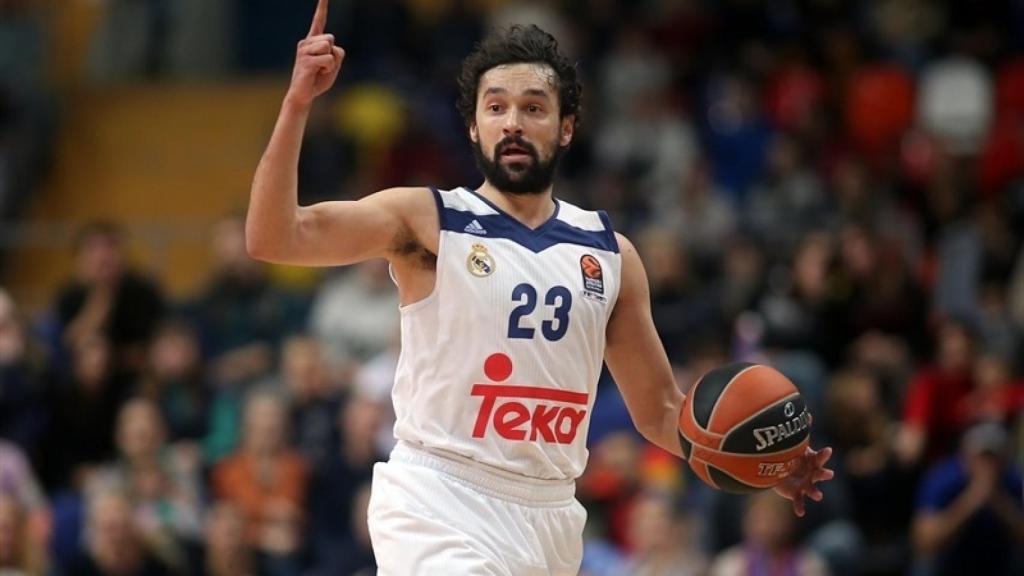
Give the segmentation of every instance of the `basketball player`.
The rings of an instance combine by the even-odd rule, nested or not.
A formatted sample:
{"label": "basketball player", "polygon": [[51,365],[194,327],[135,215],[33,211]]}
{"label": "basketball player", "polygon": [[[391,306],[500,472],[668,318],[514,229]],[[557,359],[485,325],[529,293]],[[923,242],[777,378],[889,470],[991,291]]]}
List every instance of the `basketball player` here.
{"label": "basketball player", "polygon": [[[254,258],[295,265],[334,266],[381,257],[389,261],[399,290],[402,348],[393,394],[397,443],[389,461],[375,466],[369,514],[370,533],[381,574],[455,574],[492,575],[577,574],[581,559],[585,512],[574,496],[574,482],[587,464],[586,435],[602,361],[606,362],[622,392],[637,430],[648,440],[682,458],[677,422],[682,399],[651,319],[646,273],[631,242],[613,231],[607,217],[553,198],[552,180],[559,158],[573,140],[581,94],[574,67],[558,50],[555,38],[535,27],[515,27],[488,37],[463,63],[459,103],[484,181],[477,189],[394,188],[378,192],[358,201],[297,206],[297,167],[303,131],[313,100],[333,85],[346,54],[324,30],[328,0],[320,0],[308,36],[299,43],[292,79],[271,139],[255,175],[247,224],[247,246]],[[814,484],[833,476],[824,466],[831,450],[808,450],[776,492],[791,500],[797,516],[803,514],[805,496],[817,501],[823,496]]]}

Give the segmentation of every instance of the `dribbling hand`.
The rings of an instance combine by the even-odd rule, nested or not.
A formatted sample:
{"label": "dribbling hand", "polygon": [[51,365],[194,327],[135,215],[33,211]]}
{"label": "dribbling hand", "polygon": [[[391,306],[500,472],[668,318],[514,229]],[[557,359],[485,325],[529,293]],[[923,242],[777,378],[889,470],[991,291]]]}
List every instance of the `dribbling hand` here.
{"label": "dribbling hand", "polygon": [[308,35],[298,43],[296,59],[288,95],[289,99],[301,105],[309,106],[315,98],[327,91],[334,83],[340,70],[345,54],[344,50],[334,44],[335,39],[333,35],[324,33],[326,23],[329,0],[319,0]]}
{"label": "dribbling hand", "polygon": [[815,501],[821,501],[823,497],[821,490],[815,485],[820,482],[832,479],[834,472],[824,466],[832,454],[832,450],[829,446],[819,451],[815,451],[808,446],[803,454],[792,462],[790,474],[779,483],[774,489],[776,493],[791,501],[795,515],[802,518],[805,513],[805,497]]}

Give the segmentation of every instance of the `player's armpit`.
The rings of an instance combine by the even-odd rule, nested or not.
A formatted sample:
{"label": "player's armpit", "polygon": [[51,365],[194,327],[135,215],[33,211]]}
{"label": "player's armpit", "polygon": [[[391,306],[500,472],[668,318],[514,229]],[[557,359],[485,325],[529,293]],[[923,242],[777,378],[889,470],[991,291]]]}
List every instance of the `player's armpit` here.
{"label": "player's armpit", "polygon": [[669,361],[656,331],[651,314],[649,288],[644,267],[632,243],[622,235],[617,234],[622,259],[621,288],[607,330],[605,357],[606,363],[622,394],[637,430],[653,443],[664,449],[682,457],[678,434],[678,416],[683,397],[675,382]]}
{"label": "player's armpit", "polygon": [[275,239],[259,238],[259,230],[252,230],[248,239],[249,250],[253,257],[270,262],[309,266],[333,266],[351,264],[377,257],[388,257],[400,249],[398,240],[411,234],[428,250],[437,253],[437,219],[435,203],[429,188],[394,188],[381,191],[356,201],[331,201],[297,208],[295,223],[289,233]]}

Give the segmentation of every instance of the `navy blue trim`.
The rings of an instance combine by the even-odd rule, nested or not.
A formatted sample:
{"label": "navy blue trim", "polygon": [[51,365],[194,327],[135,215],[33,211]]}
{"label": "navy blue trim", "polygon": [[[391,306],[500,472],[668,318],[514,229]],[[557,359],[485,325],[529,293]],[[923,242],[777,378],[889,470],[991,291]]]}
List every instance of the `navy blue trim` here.
{"label": "navy blue trim", "polygon": [[439,222],[440,229],[444,230],[444,221],[445,209],[442,197],[438,189],[433,186],[429,186],[430,189],[433,195],[438,212]]}
{"label": "navy blue trim", "polygon": [[514,217],[510,215],[485,197],[474,190],[464,187],[463,188],[501,215],[504,216],[520,227],[529,234],[536,235],[542,234],[545,230],[557,220],[561,205],[559,201],[553,198],[555,208],[551,216],[546,221],[536,228],[530,228]]}
{"label": "navy blue trim", "polygon": [[[477,194],[486,203],[498,213],[483,215],[441,206],[440,224],[442,230],[482,238],[499,238],[511,240],[532,251],[538,253],[558,244],[573,244],[616,253],[620,251],[613,232],[609,229],[592,231],[575,227],[557,218],[560,202],[556,201],[556,210],[552,217],[536,229],[531,229]],[[487,234],[475,234],[465,231],[466,227],[475,219]]]}
{"label": "navy blue trim", "polygon": [[609,241],[615,246],[614,252],[619,254],[619,248],[618,241],[609,217],[606,211],[602,210],[598,210],[597,212],[601,220],[605,227],[605,231],[608,236]]}

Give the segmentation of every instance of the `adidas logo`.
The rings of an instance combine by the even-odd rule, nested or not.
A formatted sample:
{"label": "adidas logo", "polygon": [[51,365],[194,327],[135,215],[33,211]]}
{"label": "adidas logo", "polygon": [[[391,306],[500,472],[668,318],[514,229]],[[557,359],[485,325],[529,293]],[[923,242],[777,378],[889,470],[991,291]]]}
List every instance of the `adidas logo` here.
{"label": "adidas logo", "polygon": [[486,235],[487,232],[475,218],[464,228],[464,232],[477,235]]}

